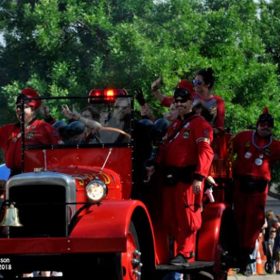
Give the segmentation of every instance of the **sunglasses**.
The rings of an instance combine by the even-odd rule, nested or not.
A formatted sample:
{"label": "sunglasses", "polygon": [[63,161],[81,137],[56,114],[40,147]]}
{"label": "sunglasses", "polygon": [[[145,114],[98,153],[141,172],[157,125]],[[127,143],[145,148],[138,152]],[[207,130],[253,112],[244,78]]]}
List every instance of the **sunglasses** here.
{"label": "sunglasses", "polygon": [[199,86],[203,84],[203,81],[195,79],[194,78],[192,82],[194,86]]}
{"label": "sunglasses", "polygon": [[179,98],[175,98],[174,101],[176,103],[180,103],[178,102],[183,103],[184,103],[192,99],[188,98],[189,97],[181,97]]}

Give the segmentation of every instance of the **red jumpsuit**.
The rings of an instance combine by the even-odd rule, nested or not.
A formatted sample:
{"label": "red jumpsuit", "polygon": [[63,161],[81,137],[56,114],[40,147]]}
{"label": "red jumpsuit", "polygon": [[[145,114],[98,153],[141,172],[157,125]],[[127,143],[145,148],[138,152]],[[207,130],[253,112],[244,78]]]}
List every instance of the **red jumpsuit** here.
{"label": "red jumpsuit", "polygon": [[256,240],[265,221],[265,206],[268,189],[268,183],[271,179],[271,163],[276,160],[280,160],[280,141],[273,140],[271,137],[267,138],[260,137],[255,131],[243,131],[235,136],[233,139],[233,152],[237,157],[233,163],[234,181],[234,195],[233,199],[234,207],[234,211],[239,237],[239,242],[241,253],[248,254],[254,250]]}
{"label": "red jumpsuit", "polygon": [[170,126],[167,133],[165,142],[160,147],[159,153],[157,161],[161,170],[177,169],[182,171],[174,186],[165,186],[162,188],[163,206],[163,226],[169,236],[175,238],[177,246],[177,254],[181,254],[188,258],[194,251],[196,231],[201,227],[201,205],[203,190],[195,196],[192,189],[192,183],[195,178],[202,181],[204,177],[208,175],[209,170],[213,157],[213,152],[210,144],[213,138],[213,130],[209,123],[204,120],[201,116],[190,114],[183,121],[179,119],[175,120]]}
{"label": "red jumpsuit", "polygon": [[[12,173],[21,170],[21,142],[20,124],[8,124],[0,127],[0,148],[4,151],[5,161],[6,165],[12,170]],[[25,130],[25,145],[42,144],[58,144],[59,138],[54,128],[49,124],[42,120],[34,120]]]}

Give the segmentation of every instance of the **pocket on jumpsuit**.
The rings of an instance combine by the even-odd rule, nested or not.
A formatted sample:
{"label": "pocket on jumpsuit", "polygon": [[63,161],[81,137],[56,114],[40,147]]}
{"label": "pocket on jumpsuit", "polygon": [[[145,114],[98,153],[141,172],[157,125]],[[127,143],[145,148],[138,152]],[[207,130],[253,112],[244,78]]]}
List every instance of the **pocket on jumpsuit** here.
{"label": "pocket on jumpsuit", "polygon": [[190,225],[190,230],[193,232],[199,230],[201,226],[202,222],[201,210],[200,207],[194,206],[193,205],[186,208],[186,214],[188,222],[189,227]]}

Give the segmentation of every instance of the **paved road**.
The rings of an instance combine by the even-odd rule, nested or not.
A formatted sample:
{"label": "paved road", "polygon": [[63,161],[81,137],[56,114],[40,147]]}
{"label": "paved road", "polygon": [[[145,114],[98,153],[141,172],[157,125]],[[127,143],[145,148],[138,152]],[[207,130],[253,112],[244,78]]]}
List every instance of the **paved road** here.
{"label": "paved road", "polygon": [[238,274],[237,275],[231,276],[228,277],[228,280],[280,280],[280,275],[264,275],[252,276],[248,276],[248,277]]}
{"label": "paved road", "polygon": [[266,210],[273,210],[275,214],[280,214],[280,194],[279,194],[275,184],[272,184],[270,188],[269,194],[267,198],[266,205]]}
{"label": "paved road", "polygon": [[275,197],[276,198],[269,196],[268,196],[266,204],[266,210],[273,210],[275,214],[280,214],[280,200]]}

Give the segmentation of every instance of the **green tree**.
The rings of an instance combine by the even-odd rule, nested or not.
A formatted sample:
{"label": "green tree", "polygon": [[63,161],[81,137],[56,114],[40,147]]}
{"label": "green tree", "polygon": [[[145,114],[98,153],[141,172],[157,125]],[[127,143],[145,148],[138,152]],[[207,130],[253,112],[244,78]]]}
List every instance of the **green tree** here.
{"label": "green tree", "polygon": [[[277,95],[279,89],[277,64],[270,52],[264,39],[263,24],[260,14],[260,6],[252,0],[229,1],[213,0],[169,0],[158,2],[150,0],[143,1],[129,0],[92,1],[80,0],[25,0],[19,1],[12,0],[1,2],[0,13],[0,27],[5,37],[6,45],[0,48],[0,83],[3,102],[10,108],[19,89],[27,85],[35,87],[44,95],[86,95],[91,88],[111,86],[128,88],[132,94],[134,88],[141,87],[153,108],[160,113],[163,108],[148,94],[151,81],[161,75],[164,81],[163,91],[171,94],[174,87],[180,78],[187,77],[191,79],[197,68],[212,67],[216,74],[215,92],[226,100],[226,124],[234,132],[255,124],[256,119],[264,106],[268,106],[277,119],[280,113]],[[274,9],[274,5],[261,9],[262,13],[268,12],[268,8]],[[269,23],[264,26],[269,29]]]}
{"label": "green tree", "polygon": [[280,71],[279,67],[280,59],[280,51],[279,42],[280,34],[279,36],[280,27],[280,23],[279,19],[280,13],[280,2],[275,0],[269,1],[265,1],[261,0],[259,8],[260,27],[260,34],[262,34],[262,38],[267,54],[271,55],[273,61],[278,67],[278,72]]}

